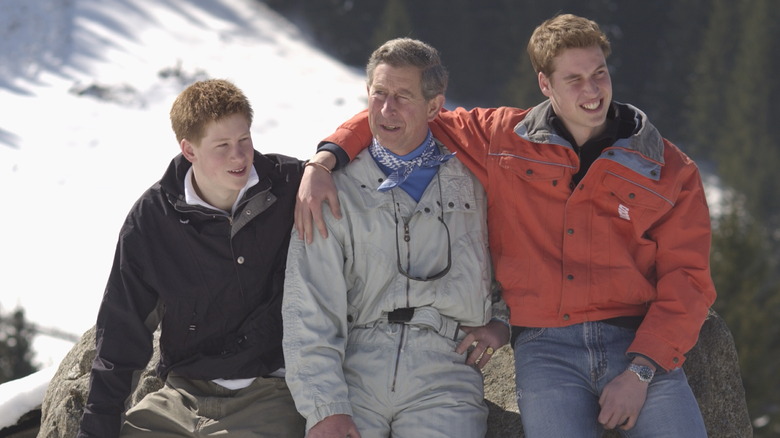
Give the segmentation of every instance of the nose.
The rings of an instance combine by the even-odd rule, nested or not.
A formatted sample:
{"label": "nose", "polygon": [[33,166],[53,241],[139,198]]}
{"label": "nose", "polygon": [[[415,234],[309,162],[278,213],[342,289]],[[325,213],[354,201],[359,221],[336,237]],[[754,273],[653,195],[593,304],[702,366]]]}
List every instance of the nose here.
{"label": "nose", "polygon": [[230,159],[236,161],[242,160],[247,154],[244,147],[238,142],[235,143],[230,146]]}
{"label": "nose", "polygon": [[395,109],[396,105],[396,102],[394,97],[392,96],[388,96],[385,100],[383,105],[382,108],[382,113],[384,114],[393,113],[397,110]]}
{"label": "nose", "polygon": [[592,94],[596,94],[600,91],[600,87],[597,80],[593,79],[592,79],[590,80],[589,80],[586,87],[586,91],[590,92]]}

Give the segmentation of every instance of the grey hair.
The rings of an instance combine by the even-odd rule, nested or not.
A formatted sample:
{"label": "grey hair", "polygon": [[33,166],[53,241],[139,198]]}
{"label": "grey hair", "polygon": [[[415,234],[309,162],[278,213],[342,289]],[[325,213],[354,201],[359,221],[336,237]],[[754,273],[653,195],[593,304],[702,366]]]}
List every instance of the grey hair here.
{"label": "grey hair", "polygon": [[366,66],[367,82],[371,87],[374,72],[377,66],[384,63],[394,67],[414,66],[420,69],[422,75],[421,80],[423,97],[428,101],[440,94],[444,96],[448,82],[448,72],[442,63],[438,52],[435,48],[421,41],[409,38],[396,38],[388,41],[374,51],[370,57]]}

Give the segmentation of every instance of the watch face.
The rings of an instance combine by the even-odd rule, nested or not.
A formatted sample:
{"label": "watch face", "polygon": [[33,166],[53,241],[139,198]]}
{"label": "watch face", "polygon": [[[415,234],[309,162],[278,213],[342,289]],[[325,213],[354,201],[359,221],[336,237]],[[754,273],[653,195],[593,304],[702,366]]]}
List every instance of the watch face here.
{"label": "watch face", "polygon": [[640,379],[645,382],[650,382],[654,376],[654,373],[651,367],[641,365],[631,364],[630,370],[637,374]]}

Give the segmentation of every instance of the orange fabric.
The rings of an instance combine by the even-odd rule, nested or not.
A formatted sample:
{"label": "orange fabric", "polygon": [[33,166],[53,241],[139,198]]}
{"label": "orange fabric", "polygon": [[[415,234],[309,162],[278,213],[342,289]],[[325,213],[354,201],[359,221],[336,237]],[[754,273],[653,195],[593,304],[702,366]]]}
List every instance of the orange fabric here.
{"label": "orange fabric", "polygon": [[[658,180],[650,179],[611,159],[597,159],[577,188],[570,188],[571,177],[578,169],[578,157],[572,148],[554,144],[534,143],[520,137],[514,130],[530,110],[505,108],[443,111],[431,125],[433,135],[451,150],[457,151],[457,157],[472,170],[487,190],[490,248],[497,279],[502,286],[504,299],[510,308],[512,325],[531,327],[554,327],[621,316],[646,315],[628,352],[646,355],[667,371],[683,365],[685,353],[695,345],[702,324],[716,295],[709,268],[710,219],[699,172],[694,163],[674,145],[663,139],[663,163]],[[339,145],[352,157],[369,144],[371,136],[365,111],[347,122],[325,140]],[[612,147],[605,149],[604,154],[619,152],[649,162],[640,152]]]}

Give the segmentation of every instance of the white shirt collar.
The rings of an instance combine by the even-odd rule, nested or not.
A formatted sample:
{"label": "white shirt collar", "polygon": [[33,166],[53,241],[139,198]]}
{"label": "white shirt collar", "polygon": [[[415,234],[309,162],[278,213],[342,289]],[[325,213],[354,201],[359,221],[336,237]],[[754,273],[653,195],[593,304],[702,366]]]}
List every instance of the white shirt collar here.
{"label": "white shirt collar", "polygon": [[[193,182],[193,169],[191,166],[187,172],[184,179],[184,188],[185,202],[190,205],[199,205],[211,209],[227,213],[228,212],[219,208],[212,206],[200,197],[194,187]],[[249,188],[255,185],[259,182],[259,177],[254,166],[250,166],[250,174],[246,184],[239,192],[237,197],[231,209],[230,214],[234,213],[239,202]]]}

